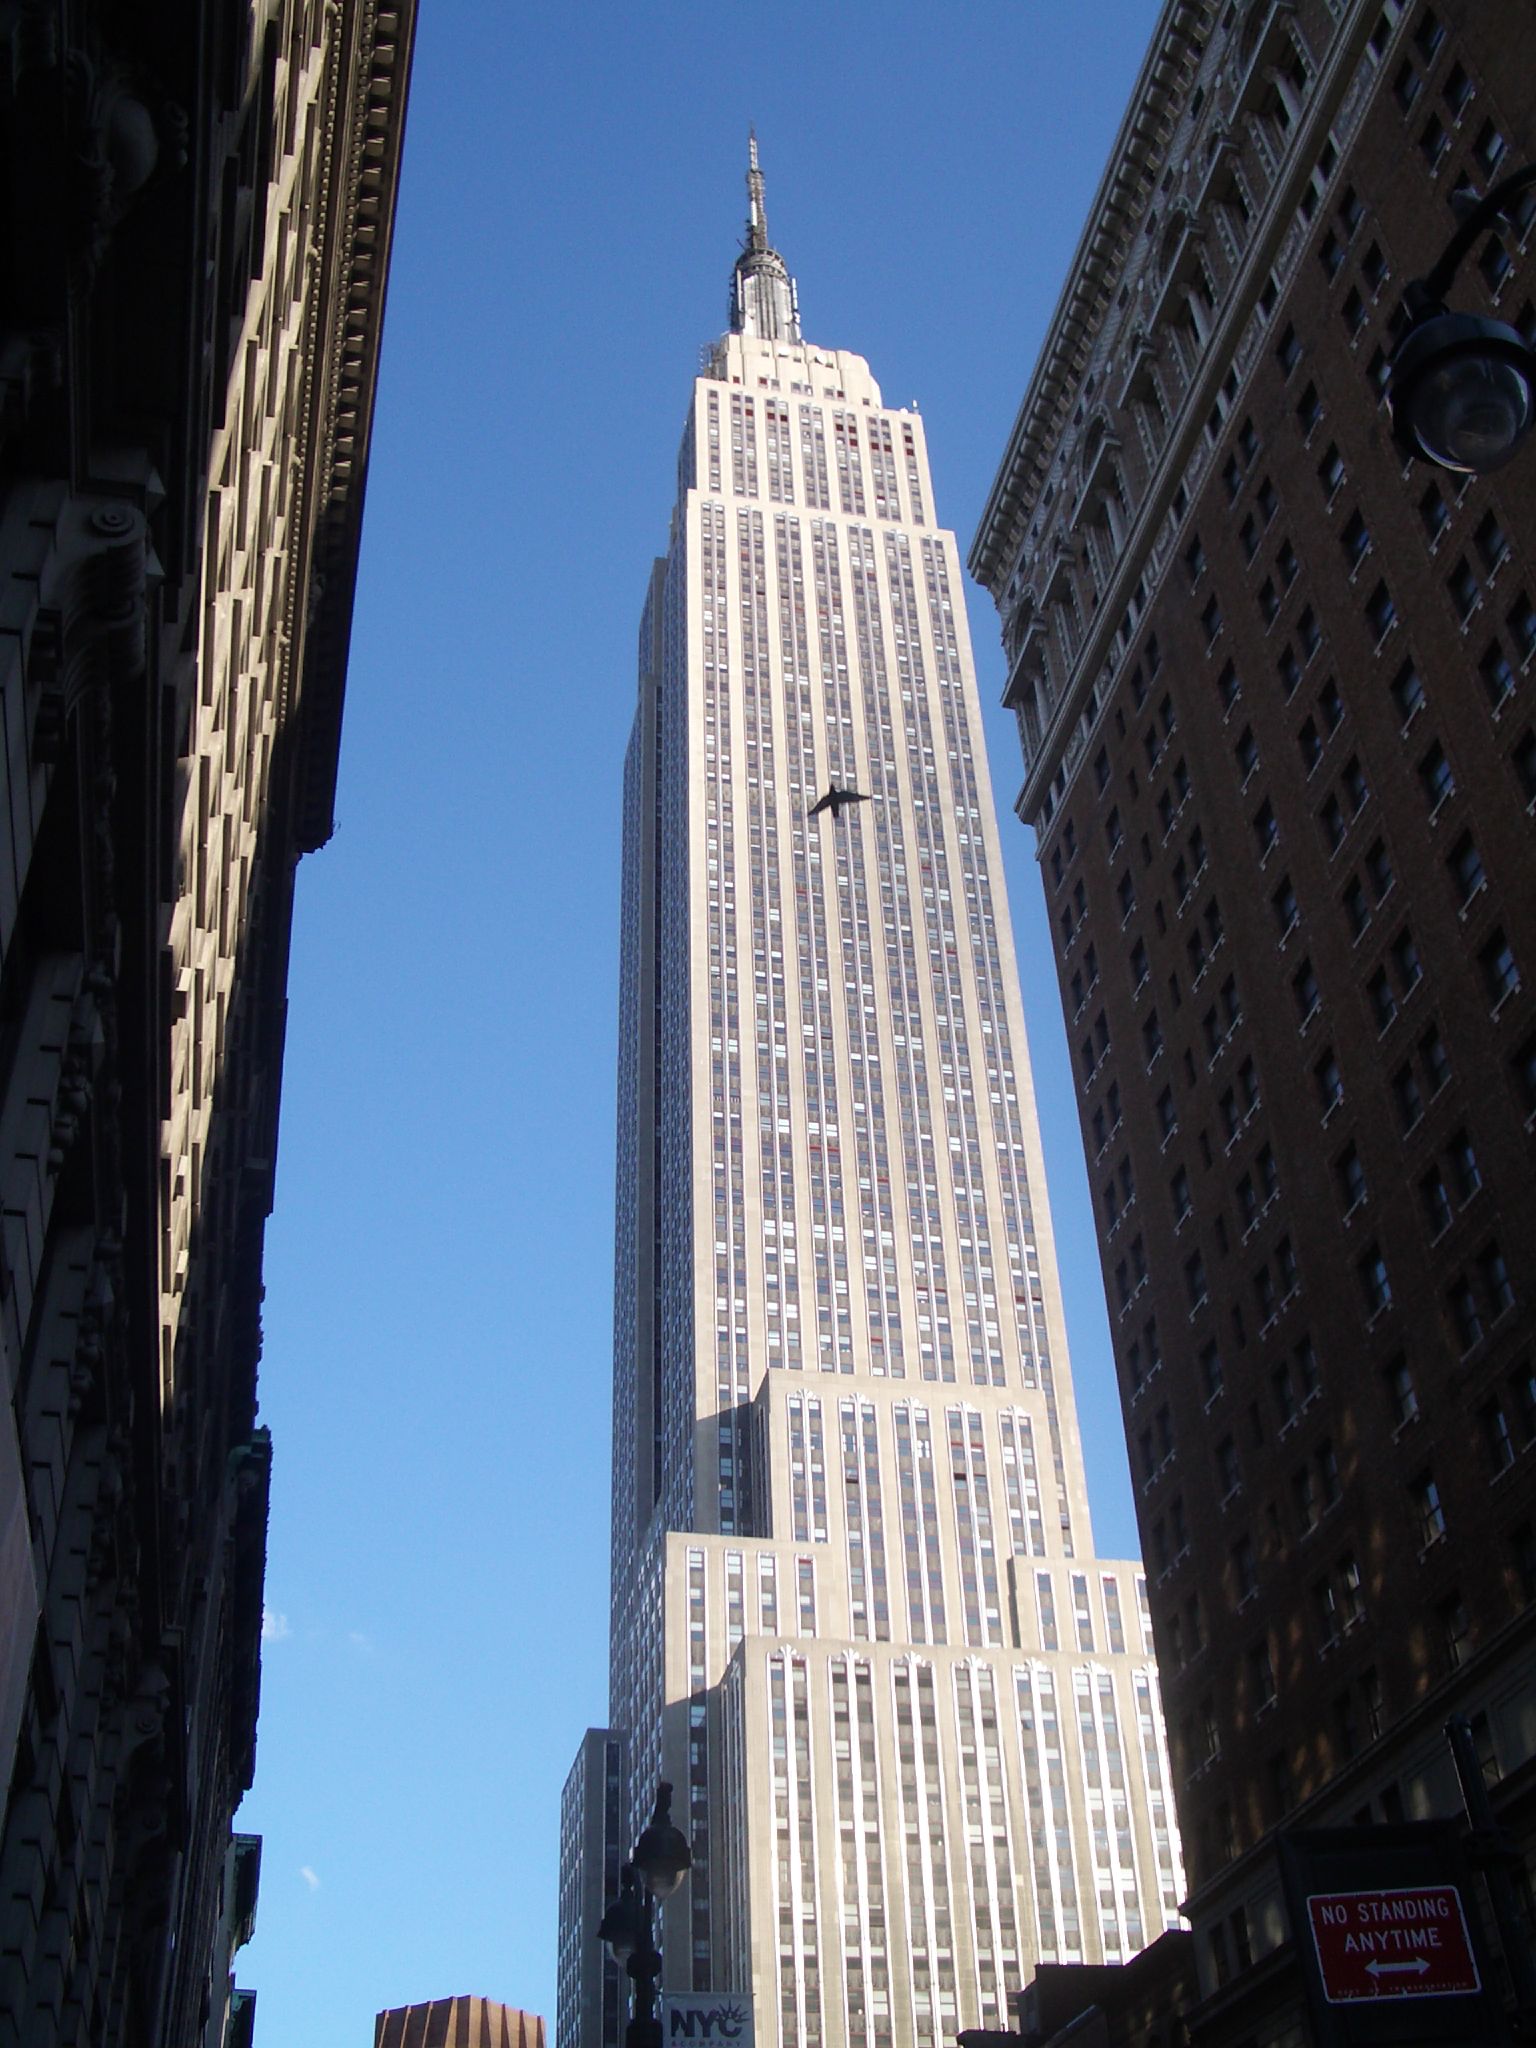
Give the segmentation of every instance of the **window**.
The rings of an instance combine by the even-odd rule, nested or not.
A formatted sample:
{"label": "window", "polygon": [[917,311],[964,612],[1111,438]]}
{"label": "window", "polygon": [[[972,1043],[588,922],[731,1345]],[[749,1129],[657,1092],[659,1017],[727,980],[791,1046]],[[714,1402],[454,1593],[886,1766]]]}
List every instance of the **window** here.
{"label": "window", "polygon": [[1340,543],[1347,568],[1352,572],[1357,568],[1371,548],[1370,535],[1360,511],[1356,510],[1346,523],[1340,535]]}
{"label": "window", "polygon": [[1392,682],[1391,693],[1400,718],[1405,727],[1425,703],[1422,683],[1413,663],[1410,659],[1402,664]]}
{"label": "window", "polygon": [[1418,1527],[1421,1548],[1426,1548],[1442,1539],[1446,1533],[1446,1522],[1438,1486],[1431,1472],[1426,1469],[1417,1476],[1410,1486],[1410,1495]]}
{"label": "window", "polygon": [[1235,1443],[1229,1435],[1221,1439],[1216,1448],[1215,1457],[1219,1495],[1224,1502],[1241,1489],[1241,1467]]}
{"label": "window", "polygon": [[1376,585],[1366,606],[1366,618],[1378,645],[1396,622],[1395,606],[1384,580]]}
{"label": "window", "polygon": [[1432,1025],[1420,1039],[1419,1050],[1432,1096],[1444,1087],[1451,1077],[1450,1061],[1438,1028]]}
{"label": "window", "polygon": [[1433,812],[1455,791],[1455,780],[1450,764],[1438,740],[1427,751],[1420,761],[1418,768],[1419,779],[1426,799]]}
{"label": "window", "polygon": [[1187,1170],[1181,1165],[1176,1171],[1170,1184],[1170,1193],[1177,1223],[1182,1223],[1191,1213],[1193,1204]]}
{"label": "window", "polygon": [[1341,455],[1335,443],[1330,443],[1318,465],[1317,474],[1326,497],[1331,499],[1344,480],[1345,466]]}
{"label": "window", "polygon": [[1466,557],[1461,556],[1447,578],[1447,589],[1458,618],[1464,625],[1478,605],[1480,592],[1477,580]]}
{"label": "window", "polygon": [[1514,692],[1516,686],[1514,672],[1499,642],[1495,640],[1489,646],[1479,663],[1479,672],[1492,709],[1498,710]]}
{"label": "window", "polygon": [[1449,1193],[1442,1175],[1437,1167],[1431,1167],[1419,1180],[1420,1199],[1432,1241],[1448,1229],[1453,1219],[1453,1211]]}
{"label": "window", "polygon": [[1156,1106],[1161,1137],[1165,1143],[1177,1129],[1177,1115],[1171,1088],[1166,1085],[1158,1096]]}
{"label": "window", "polygon": [[1184,563],[1192,588],[1205,573],[1207,565],[1203,548],[1199,536],[1195,534],[1184,552]]}
{"label": "window", "polygon": [[1363,935],[1370,922],[1371,915],[1365,889],[1358,877],[1352,877],[1344,889],[1342,902],[1353,936],[1357,941]]}
{"label": "window", "polygon": [[1445,1294],[1450,1320],[1463,1355],[1475,1347],[1482,1339],[1483,1327],[1478,1305],[1469,1281],[1463,1276],[1455,1281]]}
{"label": "window", "polygon": [[1389,1403],[1396,1427],[1401,1427],[1417,1418],[1419,1406],[1411,1373],[1405,1358],[1400,1354],[1386,1365],[1383,1376]]}
{"label": "window", "polygon": [[1505,153],[1505,143],[1503,137],[1491,122],[1485,122],[1473,146],[1473,155],[1485,177],[1491,177]]}
{"label": "window", "polygon": [[1227,662],[1217,677],[1217,690],[1225,712],[1230,712],[1240,694],[1240,683],[1233,663]]}
{"label": "window", "polygon": [[1279,597],[1272,579],[1266,578],[1258,593],[1258,603],[1266,624],[1272,624],[1278,615],[1280,604]]}
{"label": "window", "polygon": [[1474,543],[1486,571],[1490,574],[1498,567],[1508,553],[1508,540],[1495,513],[1489,509],[1474,531]]}
{"label": "window", "polygon": [[1322,758],[1324,744],[1314,717],[1308,716],[1298,735],[1298,744],[1304,765],[1309,775]]}
{"label": "window", "polygon": [[1521,982],[1519,971],[1511,948],[1502,929],[1496,927],[1479,951],[1479,962],[1488,996],[1496,1008],[1519,989]]}
{"label": "window", "polygon": [[1464,111],[1472,96],[1473,90],[1470,80],[1461,65],[1457,63],[1447,75],[1442,91],[1442,97],[1452,113],[1458,116]]}
{"label": "window", "polygon": [[1480,855],[1470,832],[1463,832],[1446,860],[1459,905],[1464,909],[1484,886],[1486,878]]}
{"label": "window", "polygon": [[1372,1245],[1357,1263],[1357,1272],[1368,1313],[1373,1317],[1391,1305],[1392,1294],[1386,1266],[1378,1248]]}
{"label": "window", "polygon": [[1246,1534],[1238,1538],[1231,1551],[1234,1581],[1239,1605],[1244,1604],[1258,1592],[1258,1576],[1255,1550],[1250,1538]]}
{"label": "window", "polygon": [[1116,853],[1124,839],[1118,807],[1112,807],[1105,820],[1105,834],[1108,851],[1111,857]]}
{"label": "window", "polygon": [[1340,785],[1352,816],[1357,816],[1367,800],[1369,791],[1361,765],[1357,757],[1352,756],[1341,771]]}
{"label": "window", "polygon": [[1405,998],[1422,977],[1422,967],[1416,944],[1406,927],[1393,941],[1391,949],[1391,959],[1399,986]]}
{"label": "window", "polygon": [[1479,1278],[1490,1319],[1495,1321],[1514,1305],[1515,1298],[1506,1263],[1497,1242],[1490,1242],[1479,1254],[1477,1264]]}
{"label": "window", "polygon": [[1283,650],[1277,663],[1277,673],[1283,695],[1287,701],[1293,696],[1301,678],[1301,665],[1291,647],[1287,645]]}
{"label": "window", "polygon": [[1299,361],[1302,351],[1293,325],[1287,324],[1276,345],[1275,353],[1283,375],[1288,377]]}
{"label": "window", "polygon": [[1253,818],[1253,829],[1261,859],[1265,858],[1278,840],[1278,830],[1271,802],[1266,798]]}
{"label": "window", "polygon": [[1299,920],[1298,902],[1291,879],[1287,874],[1281,881],[1273,893],[1271,900],[1277,926],[1282,936],[1287,935]]}
{"label": "window", "polygon": [[1515,1461],[1516,1453],[1508,1420],[1501,1403],[1496,1397],[1484,1402],[1479,1412],[1485,1447],[1491,1468],[1495,1475],[1509,1468]]}
{"label": "window", "polygon": [[1383,841],[1377,839],[1367,851],[1364,862],[1364,868],[1371,885],[1375,899],[1379,904],[1391,889],[1395,879],[1390,857]]}
{"label": "window", "polygon": [[1319,986],[1310,959],[1304,959],[1292,977],[1291,986],[1299,1020],[1304,1027],[1320,1007],[1321,999]]}
{"label": "window", "polygon": [[1450,510],[1437,484],[1430,483],[1420,497],[1418,509],[1428,539],[1432,546],[1450,521]]}
{"label": "window", "polygon": [[1154,1008],[1143,1022],[1142,1035],[1146,1064],[1150,1068],[1161,1054],[1165,1045],[1157,1014]]}
{"label": "window", "polygon": [[1200,613],[1207,646],[1213,644],[1222,627],[1223,620],[1218,598],[1213,593]]}
{"label": "window", "polygon": [[1133,992],[1138,991],[1145,984],[1149,974],[1149,962],[1144,940],[1138,937],[1131,950],[1130,960],[1133,988]]}
{"label": "window", "polygon": [[1410,1067],[1405,1063],[1393,1076],[1392,1089],[1401,1131],[1405,1134],[1414,1128],[1423,1115],[1423,1102],[1416,1080]]}
{"label": "window", "polygon": [[1185,1261],[1184,1272],[1187,1295],[1192,1313],[1205,1306],[1208,1291],[1206,1274],[1202,1256],[1197,1250]]}
{"label": "window", "polygon": [[1133,880],[1128,869],[1122,872],[1117,887],[1117,898],[1121,912],[1122,925],[1129,920],[1136,907],[1136,900]]}
{"label": "window", "polygon": [[1377,969],[1367,982],[1367,994],[1372,1014],[1379,1032],[1385,1032],[1396,1018],[1397,1004],[1384,967]]}
{"label": "window", "polygon": [[1236,744],[1235,757],[1244,784],[1257,768],[1259,761],[1259,750],[1250,727],[1245,727]]}
{"label": "window", "polygon": [[1465,1129],[1460,1129],[1453,1134],[1448,1142],[1447,1153],[1451,1166],[1459,1200],[1464,1203],[1482,1188],[1481,1176],[1474,1148]]}
{"label": "window", "polygon": [[1447,1668],[1453,1670],[1459,1667],[1467,1654],[1471,1635],[1471,1619],[1465,1604],[1458,1593],[1453,1592],[1438,1603],[1436,1611]]}
{"label": "window", "polygon": [[1419,147],[1431,171],[1437,168],[1449,144],[1450,139],[1438,116],[1432,113],[1419,137]]}
{"label": "window", "polygon": [[1356,1147],[1352,1142],[1335,1161],[1334,1170],[1342,1204],[1347,1214],[1366,1200],[1367,1191],[1365,1172]]}
{"label": "window", "polygon": [[1321,419],[1323,409],[1314,383],[1308,383],[1296,405],[1296,413],[1305,437],[1309,437]]}
{"label": "window", "polygon": [[1343,1099],[1343,1087],[1341,1073],[1334,1050],[1330,1048],[1322,1056],[1314,1068],[1314,1077],[1325,1116]]}

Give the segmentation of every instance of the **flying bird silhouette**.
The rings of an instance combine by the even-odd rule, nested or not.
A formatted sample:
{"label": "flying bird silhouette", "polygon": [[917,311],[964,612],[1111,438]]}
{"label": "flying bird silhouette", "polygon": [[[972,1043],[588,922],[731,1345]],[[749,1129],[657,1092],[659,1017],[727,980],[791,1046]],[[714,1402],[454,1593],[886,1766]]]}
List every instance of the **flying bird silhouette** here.
{"label": "flying bird silhouette", "polygon": [[835,820],[846,806],[859,802],[871,800],[868,794],[847,787],[839,786],[834,782],[829,784],[828,790],[812,807],[807,816],[813,818],[823,811],[830,809]]}

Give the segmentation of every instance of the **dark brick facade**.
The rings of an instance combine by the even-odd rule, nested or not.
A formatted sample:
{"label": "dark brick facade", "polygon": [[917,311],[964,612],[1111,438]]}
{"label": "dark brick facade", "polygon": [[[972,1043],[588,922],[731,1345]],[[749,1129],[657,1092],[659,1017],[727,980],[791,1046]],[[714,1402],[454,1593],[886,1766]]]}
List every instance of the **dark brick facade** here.
{"label": "dark brick facade", "polygon": [[[1268,1831],[1303,1807],[1383,1821],[1454,1805],[1454,1779],[1431,1758],[1447,1710],[1470,1711],[1508,1801],[1530,1771],[1536,1539],[1536,451],[1471,484],[1401,461],[1380,393],[1406,283],[1429,268],[1456,225],[1450,197],[1536,157],[1536,16],[1519,5],[1167,9],[1159,33],[1168,102],[1114,261],[1102,265],[1100,323],[1067,375],[1070,285],[972,557],[1002,607],[1029,774],[1020,811],[1036,827],[1072,1044],[1190,1868],[1208,1982],[1270,1945],[1235,1898]],[[1453,303],[1536,331],[1536,250],[1529,209],[1473,252]]]}

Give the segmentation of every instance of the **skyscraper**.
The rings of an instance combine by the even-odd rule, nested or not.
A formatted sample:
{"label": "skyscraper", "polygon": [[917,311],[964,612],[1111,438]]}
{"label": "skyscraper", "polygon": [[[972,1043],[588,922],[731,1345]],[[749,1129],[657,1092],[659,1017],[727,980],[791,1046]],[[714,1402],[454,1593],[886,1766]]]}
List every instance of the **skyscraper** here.
{"label": "skyscraper", "polygon": [[[971,560],[999,604],[1026,767],[1019,813],[1037,832],[1069,1020],[1192,1879],[1191,1912],[1206,1992],[1289,1939],[1271,1830],[1456,1814],[1462,1802],[1442,1730],[1452,1712],[1471,1717],[1496,1808],[1531,1849],[1536,1713],[1536,1172],[1536,915],[1530,822],[1536,795],[1536,454],[1480,479],[1404,461],[1383,402],[1407,286],[1437,262],[1473,193],[1536,156],[1530,94],[1536,23],[1525,5],[1320,4],[1165,7],[996,481]],[[1536,335],[1530,192],[1472,246],[1451,302]]]}
{"label": "skyscraper", "polygon": [[639,639],[639,699],[626,767],[617,1202],[610,1729],[585,1744],[566,1792],[559,2042],[597,2048],[602,2000],[577,1990],[601,1966],[591,1934],[602,1901],[592,1834],[615,1742],[626,1764],[625,1843],[664,1775],[696,1855],[690,1887],[666,1913],[664,1987],[752,1993],[760,2043],[938,2044],[964,2025],[997,2024],[1032,1957],[1119,1959],[1170,1925],[1183,1888],[1140,1568],[1095,1559],[1007,910],[953,535],[937,526],[920,417],[886,406],[863,359],[802,340],[794,281],[769,239],[754,143],[746,243],[732,276],[729,330],[710,351],[685,418],[668,552],[653,568]]}

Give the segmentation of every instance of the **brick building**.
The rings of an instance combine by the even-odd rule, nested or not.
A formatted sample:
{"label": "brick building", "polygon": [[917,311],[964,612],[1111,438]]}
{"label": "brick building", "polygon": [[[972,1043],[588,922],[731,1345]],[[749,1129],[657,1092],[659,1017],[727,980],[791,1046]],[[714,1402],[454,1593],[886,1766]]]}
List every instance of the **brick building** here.
{"label": "brick building", "polygon": [[[1460,1809],[1443,1723],[1470,1714],[1500,1816],[1531,1844],[1536,1780],[1536,841],[1536,452],[1483,481],[1404,464],[1382,398],[1405,284],[1429,270],[1457,223],[1454,199],[1536,156],[1536,19],[1523,4],[1169,3],[1162,15],[972,549],[972,568],[998,601],[1027,775],[1017,809],[1037,835],[1071,1040],[1169,1722],[1207,2024],[1240,1975],[1289,1939],[1272,1848],[1275,1827],[1427,1817]],[[1534,332],[1529,205],[1477,244],[1451,302]],[[1282,1997],[1255,2038],[1283,2038]]]}

